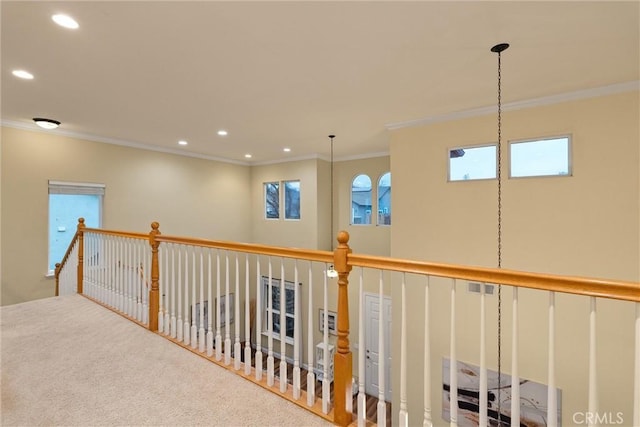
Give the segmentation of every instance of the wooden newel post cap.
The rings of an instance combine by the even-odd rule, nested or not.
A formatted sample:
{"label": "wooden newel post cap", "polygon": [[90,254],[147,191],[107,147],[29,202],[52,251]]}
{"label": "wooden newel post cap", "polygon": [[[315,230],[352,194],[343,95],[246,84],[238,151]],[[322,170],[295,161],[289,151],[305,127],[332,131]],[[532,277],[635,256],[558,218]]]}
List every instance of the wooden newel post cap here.
{"label": "wooden newel post cap", "polygon": [[159,223],[155,221],[151,223],[151,227],[153,231],[158,231],[159,227]]}
{"label": "wooden newel post cap", "polygon": [[350,237],[348,232],[343,230],[338,233],[337,240],[340,245],[346,245],[348,242]]}
{"label": "wooden newel post cap", "polygon": [[86,227],[85,226],[85,219],[83,217],[79,217],[81,218],[78,218],[78,225],[77,227],[78,229]]}

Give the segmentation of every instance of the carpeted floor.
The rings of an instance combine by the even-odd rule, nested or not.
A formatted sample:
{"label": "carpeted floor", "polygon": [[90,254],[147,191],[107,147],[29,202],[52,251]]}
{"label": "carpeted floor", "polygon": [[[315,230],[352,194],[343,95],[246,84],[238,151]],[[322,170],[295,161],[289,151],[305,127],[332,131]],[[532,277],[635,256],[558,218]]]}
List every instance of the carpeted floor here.
{"label": "carpeted floor", "polygon": [[68,426],[161,426],[328,426],[327,421],[184,349],[81,296],[71,295],[0,307],[1,389],[0,423],[5,426],[63,425]]}

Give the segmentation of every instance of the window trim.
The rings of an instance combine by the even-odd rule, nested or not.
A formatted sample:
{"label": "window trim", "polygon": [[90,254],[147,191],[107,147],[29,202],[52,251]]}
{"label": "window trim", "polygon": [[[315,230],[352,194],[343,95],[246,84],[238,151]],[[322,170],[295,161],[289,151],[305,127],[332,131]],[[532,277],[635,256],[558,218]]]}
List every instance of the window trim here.
{"label": "window trim", "polygon": [[55,274],[55,270],[48,269],[51,262],[49,258],[51,254],[51,239],[50,220],[51,206],[50,197],[52,194],[65,195],[94,195],[98,196],[98,228],[102,227],[104,210],[104,196],[106,191],[106,185],[99,183],[79,182],[48,180],[47,205],[47,257],[47,272],[44,277],[53,277]]}
{"label": "window trim", "polygon": [[[281,212],[280,205],[281,205],[280,201],[281,197],[280,186],[280,181],[264,181],[263,184],[263,219],[270,221],[276,221],[281,219],[280,210]],[[273,184],[277,185],[278,193],[278,208],[277,217],[270,218],[267,214],[267,194],[268,192],[267,187],[269,184]]]}
{"label": "window trim", "polygon": [[[268,330],[268,313],[269,309],[268,304],[269,276],[265,276],[261,276],[262,286],[262,292],[261,297],[262,301],[261,314],[262,318],[261,333],[262,336],[267,337],[271,336],[275,340],[280,341],[280,332],[276,333]],[[295,336],[295,298],[294,301],[294,314],[285,313],[285,318],[290,318],[294,319],[294,337],[290,337],[286,335],[286,323],[285,326],[285,343],[293,345]],[[285,296],[287,290],[291,290],[295,293],[295,282],[285,280]],[[281,278],[271,277],[272,288],[275,287],[280,287],[281,282]],[[280,310],[271,309],[274,317],[276,314],[280,317]]]}
{"label": "window trim", "polygon": [[[548,178],[564,178],[573,176],[573,151],[572,134],[561,134],[559,135],[555,135],[543,137],[512,140],[508,141],[508,178],[511,179]],[[515,144],[540,142],[554,140],[564,139],[565,137],[567,140],[567,164],[568,174],[555,174],[533,175],[513,176],[512,171],[513,161],[511,147]]]}
{"label": "window trim", "polygon": [[380,223],[380,209],[381,211],[380,204],[380,183],[383,178],[387,175],[389,175],[389,191],[391,191],[392,187],[391,181],[392,183],[391,171],[386,171],[379,175],[377,182],[376,191],[376,208],[377,212],[376,219],[376,226],[390,227],[392,223],[391,216],[391,199],[389,202],[389,224]]}
{"label": "window trim", "polygon": [[[350,191],[349,189],[350,197],[350,204],[351,212],[349,220],[349,226],[372,226],[374,223],[372,218],[371,218],[373,210],[374,205],[373,188],[373,181],[368,173],[361,172],[354,175],[350,182]],[[370,190],[369,188],[371,202],[370,215],[370,221],[367,223],[362,223],[358,224],[354,223],[353,194],[353,182],[360,176],[365,176],[369,179],[370,183]]]}
{"label": "window trim", "polygon": [[[481,181],[487,181],[496,180],[498,175],[498,146],[497,142],[486,143],[473,145],[456,146],[448,148],[446,152],[447,164],[447,182],[450,183],[460,182]],[[484,148],[487,147],[495,147],[495,176],[491,178],[462,179],[451,179],[451,159],[450,155],[451,151],[469,149]]]}
{"label": "window trim", "polygon": [[[285,180],[281,181],[282,185],[284,189],[282,196],[284,200],[284,215],[283,220],[288,221],[301,221],[302,217],[301,212],[302,205],[301,194],[301,179],[294,179],[292,180]],[[286,202],[287,204],[286,191],[287,191],[286,184],[296,182],[298,183],[299,207],[298,211],[299,217],[297,218],[287,218],[287,209]]]}

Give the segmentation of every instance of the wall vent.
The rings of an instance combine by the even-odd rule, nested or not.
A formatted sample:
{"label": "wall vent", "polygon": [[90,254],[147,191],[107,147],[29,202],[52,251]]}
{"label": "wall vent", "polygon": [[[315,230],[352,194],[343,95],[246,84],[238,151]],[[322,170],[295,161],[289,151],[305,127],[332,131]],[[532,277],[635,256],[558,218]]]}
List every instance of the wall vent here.
{"label": "wall vent", "polygon": [[484,289],[485,294],[492,295],[494,294],[494,291],[495,285],[491,284],[488,284],[480,282],[468,282],[468,291],[474,293],[476,293],[481,294],[483,287]]}

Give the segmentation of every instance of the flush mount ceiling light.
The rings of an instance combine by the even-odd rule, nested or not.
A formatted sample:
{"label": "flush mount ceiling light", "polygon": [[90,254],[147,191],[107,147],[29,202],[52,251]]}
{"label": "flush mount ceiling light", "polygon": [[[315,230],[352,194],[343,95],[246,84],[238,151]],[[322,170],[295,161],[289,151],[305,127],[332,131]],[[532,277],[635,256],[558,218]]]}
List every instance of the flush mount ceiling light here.
{"label": "flush mount ceiling light", "polygon": [[74,19],[67,15],[63,14],[54,14],[56,15],[52,15],[52,20],[57,24],[63,27],[70,29],[75,29],[79,28],[79,24]]}
{"label": "flush mount ceiling light", "polygon": [[15,70],[11,73],[15,76],[19,78],[24,79],[30,80],[34,78],[33,74],[29,73],[28,71],[22,70]]}
{"label": "flush mount ceiling light", "polygon": [[220,130],[216,133],[220,136],[227,136],[228,134],[229,133],[225,130]]}
{"label": "flush mount ceiling light", "polygon": [[286,147],[282,149],[284,150],[282,151],[287,152],[291,152],[291,148]]}
{"label": "flush mount ceiling light", "polygon": [[244,157],[250,159],[248,158],[252,158],[252,155],[250,154],[245,154]]}
{"label": "flush mount ceiling light", "polygon": [[188,145],[188,142],[184,140],[180,140],[179,142],[178,140],[178,144],[182,146],[184,146]]}
{"label": "flush mount ceiling light", "polygon": [[60,124],[60,122],[56,120],[44,118],[33,118],[33,121],[41,128],[49,130],[57,128]]}

